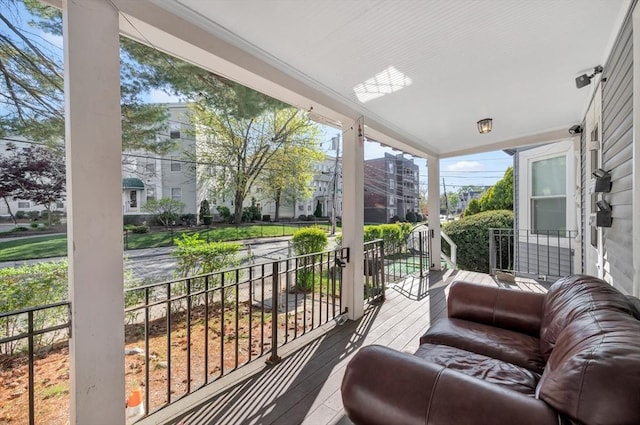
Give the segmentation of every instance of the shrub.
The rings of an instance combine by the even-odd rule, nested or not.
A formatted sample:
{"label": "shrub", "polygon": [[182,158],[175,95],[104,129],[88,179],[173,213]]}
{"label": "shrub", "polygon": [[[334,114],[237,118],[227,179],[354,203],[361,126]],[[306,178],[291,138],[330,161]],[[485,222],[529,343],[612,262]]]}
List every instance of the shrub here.
{"label": "shrub", "polygon": [[271,216],[269,215],[263,215],[262,217],[262,221],[266,222],[270,222],[271,220]]}
{"label": "shrub", "polygon": [[[292,242],[293,251],[298,255],[306,255],[324,251],[328,245],[328,238],[326,232],[314,226],[297,230],[293,235]],[[313,279],[315,275],[314,270],[315,256],[307,256],[302,260],[303,268],[298,270],[296,274],[296,285],[297,289],[304,291],[312,290],[314,284]]]}
{"label": "shrub", "polygon": [[238,264],[236,256],[241,247],[240,243],[218,242],[206,242],[198,232],[191,235],[184,234],[174,240],[176,248],[171,254],[177,258],[177,266],[176,271],[179,276],[184,277],[208,273],[233,266]]}
{"label": "shrub", "polygon": [[221,205],[220,205],[216,207],[216,209],[224,221],[229,221],[229,220],[231,217],[231,213],[229,208],[225,206]]}
{"label": "shrub", "polygon": [[389,221],[389,223],[405,222],[406,220],[402,218],[397,215],[394,215]]}
{"label": "shrub", "polygon": [[314,212],[313,216],[317,218],[320,218],[322,215],[322,209],[320,201],[318,199]]}
{"label": "shrub", "polygon": [[32,222],[31,224],[30,222],[30,227],[34,229],[37,229],[39,227],[39,223],[37,222]]}
{"label": "shrub", "polygon": [[40,214],[39,211],[29,211],[27,214],[28,218],[34,221],[38,220],[40,218]]}
{"label": "shrub", "polygon": [[[444,224],[443,229],[457,246],[457,264],[459,268],[484,273],[489,273],[489,228],[513,228],[513,212],[506,210],[495,210],[483,212],[470,216],[466,216],[462,219]],[[450,255],[450,248],[447,243],[443,243],[443,250],[446,254]]]}
{"label": "shrub", "polygon": [[209,202],[205,199],[201,202],[199,212],[199,217],[202,224],[207,225],[211,225],[212,221],[210,206]]}
{"label": "shrub", "polygon": [[10,231],[13,233],[16,232],[14,233],[24,232],[28,231],[28,228],[23,226],[19,226],[14,228]]}
{"label": "shrub", "polygon": [[192,226],[196,224],[196,215],[191,213],[186,213],[188,214],[184,214],[180,215],[179,219],[181,224],[185,226]]}
{"label": "shrub", "polygon": [[144,234],[149,232],[149,227],[145,225],[141,225],[139,226],[132,226],[129,230],[133,233],[140,234]]}
{"label": "shrub", "polygon": [[26,217],[26,212],[22,210],[18,210],[15,215],[16,218],[19,219],[25,219]]}
{"label": "shrub", "polygon": [[316,220],[316,216],[314,215],[307,215],[307,221],[314,221]]}
{"label": "shrub", "polygon": [[406,220],[409,222],[414,223],[417,221],[417,217],[415,213],[412,211],[410,211],[406,213]]}
{"label": "shrub", "polygon": [[306,221],[307,220],[307,216],[304,214],[302,214],[298,216],[298,220],[302,221]]}
{"label": "shrub", "polygon": [[[67,260],[58,262],[44,262],[16,267],[0,268],[0,312],[6,312],[53,303],[66,300],[68,296],[67,283]],[[19,315],[0,319],[0,338],[12,336],[26,331],[26,322],[23,315]],[[56,324],[66,317],[66,308],[56,308],[46,310],[34,315],[34,328],[38,329],[45,324]],[[48,345],[55,336],[51,334],[36,336],[36,347]],[[18,342],[4,344],[0,344],[0,352],[11,354],[18,346]]]}

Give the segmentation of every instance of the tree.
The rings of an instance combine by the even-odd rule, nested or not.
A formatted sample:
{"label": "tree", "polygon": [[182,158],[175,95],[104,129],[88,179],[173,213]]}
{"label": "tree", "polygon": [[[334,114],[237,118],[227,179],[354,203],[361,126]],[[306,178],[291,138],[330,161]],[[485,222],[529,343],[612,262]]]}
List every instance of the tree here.
{"label": "tree", "polygon": [[317,144],[317,128],[308,118],[304,112],[292,107],[273,107],[254,117],[245,117],[237,114],[235,105],[208,105],[200,101],[194,108],[194,116],[199,135],[198,140],[199,161],[212,164],[216,167],[214,186],[219,193],[229,190],[233,192],[234,210],[234,223],[241,224],[243,203],[250,189],[266,167],[280,167],[280,164],[273,163],[272,159],[279,150],[298,147],[314,148]]}
{"label": "tree", "polygon": [[509,167],[505,172],[504,176],[493,186],[486,191],[479,199],[480,211],[499,210],[513,210],[513,168]]}
{"label": "tree", "polygon": [[142,208],[143,211],[153,214],[158,221],[167,229],[176,219],[185,207],[185,203],[181,201],[168,198],[162,198],[158,200],[149,200]]}
{"label": "tree", "polygon": [[212,219],[209,201],[205,199],[201,202],[199,212],[199,218],[202,223],[206,225],[210,225],[212,223]]}
{"label": "tree", "polygon": [[477,214],[477,213],[481,212],[480,204],[478,200],[479,199],[471,199],[465,211],[464,212],[464,216],[466,217]]}
{"label": "tree", "polygon": [[[0,138],[10,134],[19,134],[35,140],[57,143],[64,138],[64,109],[62,53],[58,47],[32,34],[32,30],[25,29],[20,18],[19,3],[15,0],[0,0],[0,20],[6,28],[0,35],[0,109],[3,114],[0,118]],[[145,71],[130,57],[124,57],[121,63],[121,84],[122,140],[124,149],[140,149],[151,152],[164,153],[174,147],[171,139],[155,137],[165,130],[166,112],[162,106],[142,104],[142,95],[150,88],[144,83]],[[62,34],[62,12],[37,0],[24,0],[24,4],[32,19],[28,25],[58,36]]]}
{"label": "tree", "polygon": [[284,201],[295,205],[296,200],[309,198],[314,190],[309,186],[313,178],[313,165],[323,159],[323,153],[314,146],[287,146],[274,153],[269,165],[263,171],[260,181],[266,197],[273,200],[275,204],[275,221],[279,220],[280,206]]}
{"label": "tree", "polygon": [[322,216],[322,207],[319,199],[317,201],[316,207],[314,211],[314,216],[318,218]]}
{"label": "tree", "polygon": [[65,187],[65,163],[63,154],[58,149],[37,145],[20,148],[10,143],[7,148],[8,153],[0,161],[0,190],[8,207],[7,197],[11,196],[15,198],[31,201],[38,205],[44,206],[48,212],[48,225],[51,226],[51,210],[53,205],[64,199]]}

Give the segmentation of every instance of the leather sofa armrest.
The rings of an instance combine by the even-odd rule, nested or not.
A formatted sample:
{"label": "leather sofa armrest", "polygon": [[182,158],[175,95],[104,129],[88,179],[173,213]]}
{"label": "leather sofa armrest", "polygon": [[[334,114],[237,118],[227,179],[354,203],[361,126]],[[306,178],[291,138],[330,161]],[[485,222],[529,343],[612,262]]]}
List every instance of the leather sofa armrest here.
{"label": "leather sofa armrest", "polygon": [[496,425],[517,423],[523,425],[545,425],[558,423],[558,415],[543,401],[506,389],[423,360],[412,355],[396,351],[386,347],[373,345],[362,348],[348,364],[342,383],[342,397],[345,410],[350,420],[355,424],[382,425],[455,424]]}
{"label": "leather sofa armrest", "polygon": [[451,285],[447,302],[449,317],[473,321],[503,328],[539,337],[545,294],[476,284],[460,281],[455,281]]}

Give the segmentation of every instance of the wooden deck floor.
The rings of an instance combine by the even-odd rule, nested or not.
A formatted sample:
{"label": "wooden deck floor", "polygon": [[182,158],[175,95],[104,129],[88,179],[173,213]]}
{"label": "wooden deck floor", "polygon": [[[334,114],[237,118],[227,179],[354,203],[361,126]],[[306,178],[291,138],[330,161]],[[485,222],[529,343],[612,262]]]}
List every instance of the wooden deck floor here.
{"label": "wooden deck floor", "polygon": [[409,279],[387,290],[386,302],[369,308],[361,320],[340,326],[331,325],[307,335],[281,350],[282,361],[274,366],[267,366],[259,360],[154,414],[137,424],[143,425],[156,424],[179,424],[190,425],[213,424],[275,424],[279,425],[310,424],[351,424],[343,410],[340,387],[345,368],[349,360],[359,348],[365,345],[378,344],[411,353],[417,349],[419,337],[436,319],[446,315],[446,296],[448,285],[455,280],[463,280],[485,284],[518,287],[524,290],[540,292],[546,291],[546,285],[519,279],[514,283],[501,283],[488,275],[462,271],[449,271],[441,273],[432,273],[425,279]]}

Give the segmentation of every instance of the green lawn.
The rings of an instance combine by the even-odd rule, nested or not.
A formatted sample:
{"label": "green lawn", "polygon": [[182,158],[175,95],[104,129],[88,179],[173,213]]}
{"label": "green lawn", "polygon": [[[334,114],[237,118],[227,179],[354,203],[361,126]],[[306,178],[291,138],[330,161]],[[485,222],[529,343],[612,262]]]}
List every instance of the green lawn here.
{"label": "green lawn", "polygon": [[[197,232],[201,234],[202,238],[211,241],[229,241],[267,237],[288,236],[300,228],[315,225],[310,222],[293,225],[276,223],[235,226],[214,227],[208,230],[206,229],[179,231],[166,231],[141,234],[135,234],[128,231],[124,236],[125,250],[160,247],[173,245],[173,240],[184,233],[190,234]],[[0,242],[0,262],[9,261],[17,261],[41,258],[58,257],[67,256],[67,246],[66,235],[55,235],[20,239],[6,242]],[[330,226],[325,223],[318,223],[317,226],[328,231]]]}

